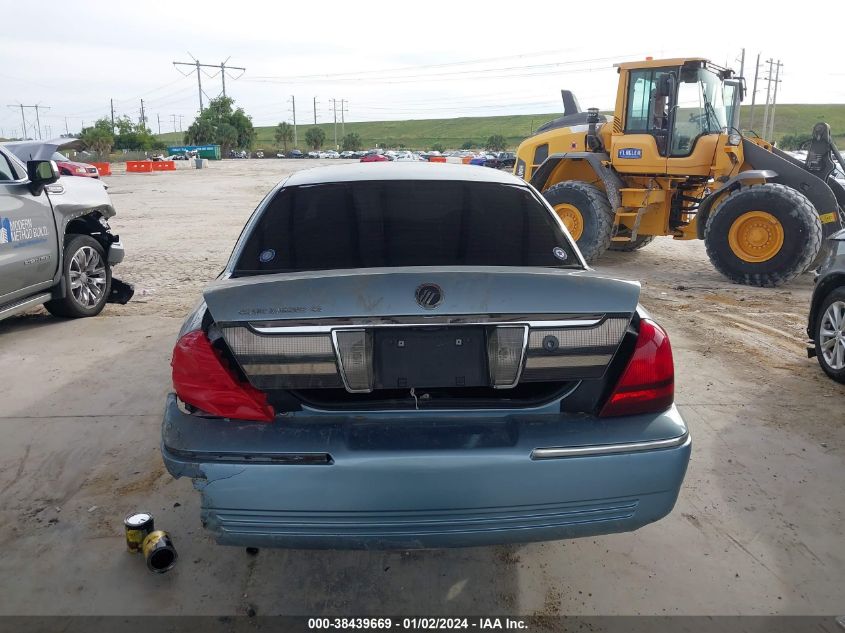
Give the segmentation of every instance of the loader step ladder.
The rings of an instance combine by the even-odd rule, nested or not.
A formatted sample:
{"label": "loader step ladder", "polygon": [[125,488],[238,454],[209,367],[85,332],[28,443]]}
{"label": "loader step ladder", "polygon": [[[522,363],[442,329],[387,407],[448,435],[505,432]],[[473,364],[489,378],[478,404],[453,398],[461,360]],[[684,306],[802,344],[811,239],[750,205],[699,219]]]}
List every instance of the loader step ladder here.
{"label": "loader step ladder", "polygon": [[[629,206],[622,206],[620,211],[615,212],[614,223],[611,241],[618,242],[632,242],[636,240],[643,214],[647,211],[649,205],[652,201],[652,193],[654,190],[654,182],[652,179],[647,189],[634,189],[628,188],[619,190],[622,195],[623,205],[627,202]],[[620,227],[628,228],[623,226],[620,221],[627,218],[633,218],[632,226],[628,235],[619,235]],[[639,196],[644,194],[640,203]],[[636,200],[632,201],[635,196]]]}

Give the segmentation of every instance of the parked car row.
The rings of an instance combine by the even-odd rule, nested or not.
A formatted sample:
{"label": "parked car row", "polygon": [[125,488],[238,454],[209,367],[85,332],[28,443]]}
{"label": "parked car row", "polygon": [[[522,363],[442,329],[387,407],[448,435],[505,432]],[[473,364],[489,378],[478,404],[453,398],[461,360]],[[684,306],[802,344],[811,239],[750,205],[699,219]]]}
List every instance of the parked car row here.
{"label": "parked car row", "polygon": [[[363,162],[384,162],[388,161],[411,162],[418,162],[427,161],[434,157],[449,157],[470,158],[469,164],[486,166],[498,169],[513,169],[515,162],[515,155],[511,152],[476,152],[465,150],[445,152],[434,151],[386,150],[379,148],[374,149],[353,151],[348,149],[341,152],[333,150],[313,150],[305,152],[296,149],[286,152],[280,151],[275,154],[276,158],[299,159],[303,158],[316,159],[357,159]],[[254,158],[264,158],[264,152],[256,152]],[[241,153],[232,157],[246,158],[245,151]]]}

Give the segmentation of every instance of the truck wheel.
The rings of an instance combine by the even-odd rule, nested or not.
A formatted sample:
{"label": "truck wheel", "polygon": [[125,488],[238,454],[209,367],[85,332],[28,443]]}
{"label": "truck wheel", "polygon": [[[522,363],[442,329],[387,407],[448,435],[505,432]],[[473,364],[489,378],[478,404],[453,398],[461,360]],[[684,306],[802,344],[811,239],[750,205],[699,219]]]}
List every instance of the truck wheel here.
{"label": "truck wheel", "polygon": [[614,213],[606,195],[602,190],[592,185],[578,181],[565,181],[552,186],[542,193],[575,240],[586,262],[593,262],[611,246],[611,237],[614,221]]}
{"label": "truck wheel", "polygon": [[613,251],[630,252],[638,250],[648,245],[654,240],[655,236],[649,235],[645,236],[638,236],[635,240],[627,242],[611,242],[609,250]]}
{"label": "truck wheel", "polygon": [[814,206],[805,196],[796,190],[780,184],[768,183],[741,189],[730,194],[721,201],[710,216],[705,230],[705,244],[708,256],[717,270],[734,282],[748,285],[773,287],[785,283],[807,270],[819,253],[822,240],[822,225]]}
{"label": "truck wheel", "polygon": [[51,300],[45,304],[46,309],[55,316],[74,318],[95,316],[101,312],[108,298],[111,284],[111,269],[107,262],[103,247],[92,237],[85,235],[66,235],[63,265],[63,276],[67,295],[63,298]]}
{"label": "truck wheel", "polygon": [[828,294],[823,300],[819,310],[813,334],[817,359],[824,372],[835,381],[845,384],[845,287],[839,287]]}

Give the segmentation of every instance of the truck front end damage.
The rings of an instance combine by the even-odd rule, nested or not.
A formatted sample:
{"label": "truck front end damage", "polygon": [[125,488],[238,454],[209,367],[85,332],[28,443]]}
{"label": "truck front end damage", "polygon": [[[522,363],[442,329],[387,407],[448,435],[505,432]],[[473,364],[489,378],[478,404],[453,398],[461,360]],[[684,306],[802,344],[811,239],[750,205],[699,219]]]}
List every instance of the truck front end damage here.
{"label": "truck front end damage", "polygon": [[[60,235],[89,235],[99,242],[106,254],[108,264],[113,267],[122,262],[125,256],[125,250],[119,235],[113,233],[108,221],[117,214],[103,183],[98,180],[85,178],[63,178],[46,188],[56,219],[56,224]],[[125,304],[133,297],[134,289],[132,285],[112,277],[108,302],[113,303]]]}

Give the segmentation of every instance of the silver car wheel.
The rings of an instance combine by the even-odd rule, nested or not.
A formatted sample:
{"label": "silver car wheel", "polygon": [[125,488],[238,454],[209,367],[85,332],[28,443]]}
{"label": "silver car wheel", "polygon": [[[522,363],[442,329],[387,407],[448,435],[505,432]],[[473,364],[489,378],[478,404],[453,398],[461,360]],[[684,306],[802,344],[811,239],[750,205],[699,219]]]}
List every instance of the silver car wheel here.
{"label": "silver car wheel", "polygon": [[73,255],[69,268],[69,277],[71,293],[78,304],[86,308],[90,308],[96,306],[102,298],[106,288],[107,280],[105,263],[97,250],[90,246],[83,246]]}
{"label": "silver car wheel", "polygon": [[819,345],[824,360],[830,368],[837,371],[845,368],[845,301],[834,301],[827,309],[822,317],[819,332]]}

